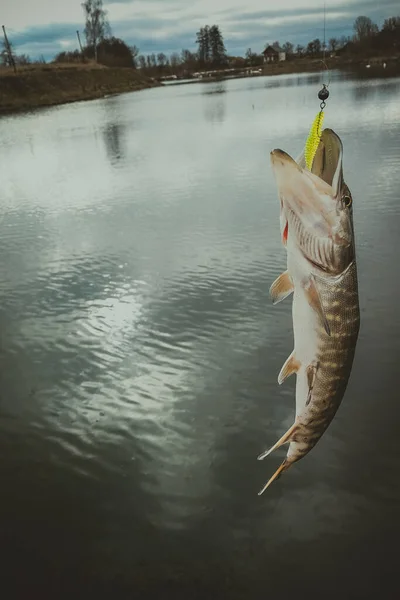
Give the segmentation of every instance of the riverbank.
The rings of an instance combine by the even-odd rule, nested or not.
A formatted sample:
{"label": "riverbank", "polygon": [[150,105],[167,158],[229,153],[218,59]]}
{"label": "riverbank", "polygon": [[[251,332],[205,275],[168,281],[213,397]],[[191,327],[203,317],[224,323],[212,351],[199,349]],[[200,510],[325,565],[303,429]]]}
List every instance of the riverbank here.
{"label": "riverbank", "polygon": [[[326,58],[325,63],[329,70],[340,69],[344,70],[351,69],[356,70],[370,69],[369,75],[372,75],[372,71],[385,69],[391,75],[400,75],[400,56],[379,57],[345,56],[338,56],[331,58]],[[262,72],[263,75],[271,75],[288,74],[306,72],[316,72],[324,69],[323,61],[320,59],[310,59],[304,58],[263,65]]]}
{"label": "riverbank", "polygon": [[30,109],[99,98],[107,95],[139,90],[159,86],[159,83],[135,70],[127,68],[109,68],[92,64],[90,65],[40,65],[19,70],[16,75],[8,69],[0,70],[0,114],[22,111]]}
{"label": "riverbank", "polygon": [[[259,66],[201,72],[194,74],[193,78],[187,77],[177,78],[173,80],[158,80],[167,85],[183,85],[200,82],[209,83],[227,80],[261,76],[273,76],[319,72],[325,71],[324,62],[320,59],[301,58],[274,63],[270,63]],[[361,77],[393,77],[400,75],[400,57],[351,57],[346,56],[342,57],[326,58],[325,63],[328,70],[352,71]]]}
{"label": "riverbank", "polygon": [[[110,68],[94,63],[87,64],[51,64],[37,65],[20,68],[16,75],[9,69],[0,69],[0,115],[43,107],[99,98],[110,95],[156,87],[164,85],[154,79],[130,68]],[[320,59],[309,60],[305,58],[264,65],[250,70],[237,69],[228,73],[222,72],[194,79],[185,79],[181,84],[194,83],[200,81],[209,82],[227,79],[260,76],[272,76],[296,73],[317,72],[324,68]],[[338,57],[326,59],[328,69],[355,70],[365,77],[386,76],[400,76],[400,57],[375,58]],[[178,79],[175,84],[180,84]]]}

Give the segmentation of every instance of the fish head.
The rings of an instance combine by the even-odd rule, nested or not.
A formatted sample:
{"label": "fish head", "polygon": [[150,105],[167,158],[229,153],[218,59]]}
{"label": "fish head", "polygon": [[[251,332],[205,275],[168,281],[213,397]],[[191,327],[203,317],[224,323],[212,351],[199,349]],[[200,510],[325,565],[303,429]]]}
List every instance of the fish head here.
{"label": "fish head", "polygon": [[282,240],[286,246],[289,237],[310,263],[317,269],[333,275],[343,272],[352,261],[355,256],[352,204],[351,193],[343,178],[343,145],[338,135],[332,129],[324,129],[310,171],[306,168],[303,156],[296,161],[284,151],[278,149],[271,151],[271,163],[277,184],[281,205],[280,217]]}

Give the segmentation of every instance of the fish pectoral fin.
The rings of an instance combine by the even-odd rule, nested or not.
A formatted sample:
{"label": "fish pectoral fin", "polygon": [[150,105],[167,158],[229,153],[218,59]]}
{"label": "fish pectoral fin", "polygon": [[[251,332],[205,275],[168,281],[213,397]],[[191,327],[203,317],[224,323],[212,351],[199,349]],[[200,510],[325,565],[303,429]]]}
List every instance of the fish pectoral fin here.
{"label": "fish pectoral fin", "polygon": [[294,423],[280,439],[268,450],[260,454],[257,459],[259,460],[263,460],[265,458],[275,450],[284,444],[291,441],[291,439],[296,431],[298,427],[298,423]]}
{"label": "fish pectoral fin", "polygon": [[306,403],[306,407],[310,403],[312,394],[312,391],[314,386],[316,374],[319,366],[319,362],[317,363],[312,363],[307,367],[306,372],[308,387],[308,393]]}
{"label": "fish pectoral fin", "polygon": [[313,276],[310,276],[307,280],[305,284],[303,285],[307,299],[310,305],[315,311],[319,316],[327,334],[327,335],[331,335],[330,327],[323,308],[320,296]]}
{"label": "fish pectoral fin", "polygon": [[287,270],[280,275],[278,277],[272,284],[269,291],[274,305],[278,303],[284,299],[292,293],[294,289],[293,283],[291,278]]}
{"label": "fish pectoral fin", "polygon": [[278,384],[281,385],[286,378],[295,373],[297,373],[300,368],[301,364],[295,357],[294,350],[288,358],[284,364],[278,376]]}
{"label": "fish pectoral fin", "polygon": [[265,490],[269,487],[271,483],[279,478],[283,472],[289,468],[290,464],[285,459],[266,484],[258,493],[259,496],[262,495]]}

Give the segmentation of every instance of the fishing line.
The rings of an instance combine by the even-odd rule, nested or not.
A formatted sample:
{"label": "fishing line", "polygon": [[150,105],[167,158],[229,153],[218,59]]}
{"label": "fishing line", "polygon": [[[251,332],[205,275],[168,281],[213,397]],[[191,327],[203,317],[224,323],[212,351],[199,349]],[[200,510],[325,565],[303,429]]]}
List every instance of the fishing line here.
{"label": "fishing line", "polygon": [[331,81],[330,72],[325,60],[326,44],[325,40],[326,22],[326,4],[324,4],[324,30],[323,53],[323,58],[321,61],[325,68],[328,75],[328,83],[322,83],[322,88],[318,93],[318,97],[320,101],[320,110],[317,114],[313,122],[306,142],[304,155],[307,168],[311,170],[313,161],[320,141],[324,116],[324,110],[326,106],[326,102],[329,96],[329,92],[328,88]]}

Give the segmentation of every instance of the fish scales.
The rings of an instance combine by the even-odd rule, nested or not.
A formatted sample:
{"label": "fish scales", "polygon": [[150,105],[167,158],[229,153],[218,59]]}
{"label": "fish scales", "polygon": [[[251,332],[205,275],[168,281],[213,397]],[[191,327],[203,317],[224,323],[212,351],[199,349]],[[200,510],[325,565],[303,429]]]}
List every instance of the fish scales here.
{"label": "fish scales", "polygon": [[298,445],[298,455],[304,456],[315,444],[329,425],[341,403],[346,390],[354,358],[359,329],[359,306],[357,288],[357,274],[356,265],[353,261],[350,266],[343,275],[332,281],[321,278],[317,279],[317,284],[325,314],[330,324],[330,336],[326,333],[325,329],[321,324],[317,324],[317,342],[315,360],[317,367],[308,410],[300,421],[300,428],[292,438]]}
{"label": "fish scales", "polygon": [[321,133],[319,144],[310,169],[306,165],[304,154],[296,162],[282,150],[275,150],[270,154],[279,193],[281,206],[280,218],[282,239],[287,251],[287,268],[271,286],[270,292],[275,304],[293,294],[292,312],[294,337],[294,348],[277,378],[280,385],[290,374],[296,374],[296,407],[294,423],[270,449],[259,456],[260,461],[285,443],[289,444],[286,458],[261,491],[260,494],[295,462],[301,459],[316,445],[337,412],[345,393],[352,368],[358,336],[360,318],[351,193],[343,178],[343,147],[340,138],[329,128]]}

